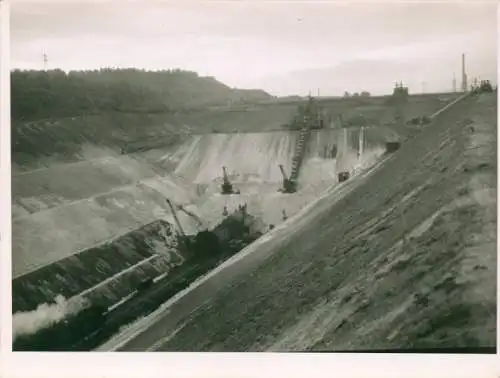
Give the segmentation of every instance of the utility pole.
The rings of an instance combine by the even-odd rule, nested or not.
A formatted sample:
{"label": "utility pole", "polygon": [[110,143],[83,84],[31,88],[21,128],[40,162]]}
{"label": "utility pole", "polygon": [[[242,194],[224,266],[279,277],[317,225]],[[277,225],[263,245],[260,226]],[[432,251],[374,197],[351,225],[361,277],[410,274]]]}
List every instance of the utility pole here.
{"label": "utility pole", "polygon": [[48,57],[46,53],[45,52],[42,54],[43,60],[43,68],[46,72],[48,68]]}

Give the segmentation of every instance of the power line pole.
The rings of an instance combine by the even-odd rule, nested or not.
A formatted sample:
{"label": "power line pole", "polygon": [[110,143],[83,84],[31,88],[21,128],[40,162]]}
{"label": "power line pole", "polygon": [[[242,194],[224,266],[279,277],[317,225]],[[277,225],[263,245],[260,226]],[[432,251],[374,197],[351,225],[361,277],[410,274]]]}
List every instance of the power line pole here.
{"label": "power line pole", "polygon": [[43,69],[46,70],[47,70],[48,66],[48,57],[46,53],[45,52],[42,54],[43,58]]}

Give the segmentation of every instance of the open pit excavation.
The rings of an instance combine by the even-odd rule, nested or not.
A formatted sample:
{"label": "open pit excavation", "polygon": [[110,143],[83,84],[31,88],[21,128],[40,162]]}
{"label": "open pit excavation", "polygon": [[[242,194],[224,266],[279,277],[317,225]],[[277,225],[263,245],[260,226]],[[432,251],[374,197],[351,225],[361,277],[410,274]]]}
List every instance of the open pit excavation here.
{"label": "open pit excavation", "polygon": [[[313,122],[305,117],[297,129],[265,132],[198,134],[168,148],[52,166],[13,176],[13,274],[14,350],[111,350],[286,350],[359,348],[358,333],[384,332],[415,306],[410,299],[422,295],[430,303],[437,300],[420,287],[421,294],[398,292],[385,277],[397,278],[406,284],[427,279],[426,267],[432,257],[412,253],[420,243],[438,250],[425,228],[411,237],[411,231],[427,216],[435,223],[455,211],[454,204],[445,203],[452,194],[449,181],[464,191],[466,174],[455,177],[466,162],[462,147],[465,121],[494,108],[495,95],[481,93],[460,100],[461,107],[452,105],[428,123],[417,122],[418,133],[398,133],[393,126],[363,126],[325,127],[324,122]],[[435,273],[446,282],[429,281],[460,298],[461,283],[455,283],[453,269],[446,275]],[[308,339],[299,329],[316,316],[323,323],[322,334]],[[417,346],[455,344],[451,337],[440,344],[431,332],[414,338]],[[407,279],[398,275],[413,258],[424,260],[421,273],[410,273]],[[394,327],[395,336],[374,347],[399,346],[407,333]],[[492,346],[485,330],[462,343],[484,346]],[[473,271],[491,280],[492,265],[471,262]],[[449,267],[456,270],[464,253],[458,243]],[[414,203],[421,195],[436,196],[437,202],[418,207]],[[356,335],[348,345],[342,335],[334,346],[330,340],[334,332]],[[491,320],[488,293],[478,318]],[[348,320],[356,315],[363,321],[363,331],[353,329]],[[225,326],[212,318],[219,309],[227,314]],[[384,296],[376,307],[370,295],[382,289]],[[478,195],[488,204],[495,200],[487,190]],[[323,318],[335,305],[336,319]],[[383,283],[369,287],[373,274]],[[464,198],[457,209],[474,205]],[[487,119],[481,132],[488,133],[491,121]],[[394,305],[385,303],[393,290]],[[434,160],[443,162],[430,168],[425,165]],[[213,330],[206,326],[205,317],[213,322]],[[421,114],[429,115],[438,110],[434,107]],[[272,298],[281,304],[273,311]],[[462,306],[451,297],[451,306]],[[455,232],[463,225],[458,221]]]}
{"label": "open pit excavation", "polygon": [[330,190],[313,205],[249,246],[239,256],[228,261],[201,282],[170,301],[160,310],[104,345],[98,350],[150,351],[340,351],[384,350],[443,351],[478,351],[494,353],[496,349],[496,250],[495,240],[496,218],[496,95],[465,96],[456,106],[438,114],[424,131],[372,169]]}
{"label": "open pit excavation", "polygon": [[[262,234],[294,215],[326,189],[336,185],[336,170],[349,171],[353,175],[376,162],[384,152],[384,133],[377,129],[365,131],[354,129],[314,131],[303,158],[303,180],[295,193],[286,194],[279,191],[283,180],[278,166],[264,167],[274,161],[291,163],[298,133],[222,134],[194,137],[187,149],[182,145],[179,150],[188,150],[179,161],[173,177],[182,177],[184,185],[189,181],[194,182],[189,194],[180,193],[179,186],[163,185],[168,179],[154,179],[91,199],[38,211],[31,217],[21,216],[16,221],[28,223],[33,231],[33,221],[42,220],[38,224],[46,239],[39,238],[39,233],[26,234],[23,238],[25,243],[31,239],[41,253],[37,256],[26,256],[31,264],[20,265],[12,285],[17,295],[13,299],[14,323],[20,331],[13,347],[23,350],[46,350],[50,339],[54,344],[51,348],[58,350],[79,350],[97,346],[92,339],[82,344],[67,336],[79,337],[83,334],[92,334],[104,324],[108,333],[98,335],[97,341],[103,341],[122,326],[153,310],[164,301],[223,259],[233,254]],[[183,235],[202,235],[205,230],[215,230],[243,210],[249,213],[245,219],[255,219],[259,225],[248,231],[233,231],[230,238],[219,233],[218,239],[226,246],[221,253],[207,256],[207,261],[200,262],[192,258],[193,251],[183,247],[183,242],[194,237]],[[75,218],[78,212],[90,212],[89,206],[96,208],[96,232],[106,232],[129,221],[129,228],[149,219],[147,224],[96,245],[94,240],[96,233],[69,234],[65,244],[60,235],[50,233],[48,228],[71,220],[67,227],[76,229],[86,218],[83,214]],[[68,298],[68,302],[57,303],[63,313],[67,306],[69,313],[61,316],[72,321],[62,329],[61,322],[44,328],[34,336],[30,329],[23,329],[23,320],[42,312],[58,295]],[[149,191],[149,203],[127,198],[132,188]],[[220,168],[228,164],[226,179],[241,193],[224,195],[224,178]],[[136,303],[138,294],[149,297],[148,305],[133,303],[135,311],[130,309],[132,297]],[[142,288],[153,284],[155,280],[160,280],[156,286],[162,286],[163,290],[153,289],[147,295]],[[195,255],[212,253],[210,247],[195,248]],[[237,160],[238,152],[244,148],[248,160]],[[91,246],[72,254],[67,253],[85,243]],[[93,330],[80,324],[97,323]],[[180,203],[168,198],[187,199]],[[20,252],[17,262],[24,261]],[[46,324],[53,324],[52,319],[46,319]],[[144,216],[138,219],[133,218],[136,214]],[[45,222],[49,216],[52,222]]]}

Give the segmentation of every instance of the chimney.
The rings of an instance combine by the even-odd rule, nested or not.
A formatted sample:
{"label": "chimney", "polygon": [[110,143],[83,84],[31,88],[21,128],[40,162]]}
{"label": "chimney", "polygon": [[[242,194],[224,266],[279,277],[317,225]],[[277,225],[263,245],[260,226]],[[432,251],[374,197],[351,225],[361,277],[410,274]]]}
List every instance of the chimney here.
{"label": "chimney", "polygon": [[462,57],[462,91],[466,92],[468,87],[467,84],[467,78],[465,66],[465,55],[463,52]]}

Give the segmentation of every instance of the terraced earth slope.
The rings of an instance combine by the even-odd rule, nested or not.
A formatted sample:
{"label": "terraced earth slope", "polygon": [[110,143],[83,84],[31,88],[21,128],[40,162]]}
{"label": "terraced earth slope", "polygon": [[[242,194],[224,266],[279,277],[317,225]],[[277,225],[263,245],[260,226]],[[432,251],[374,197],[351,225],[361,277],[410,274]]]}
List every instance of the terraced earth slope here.
{"label": "terraced earth slope", "polygon": [[[341,129],[329,128],[313,132],[306,151],[297,194],[285,195],[277,192],[283,181],[277,164],[283,164],[289,173],[298,133],[286,131],[255,133],[235,133],[186,136],[172,146],[130,154],[119,154],[108,147],[99,148],[86,143],[84,150],[87,160],[66,164],[55,164],[28,172],[15,174],[13,178],[13,237],[14,311],[31,311],[41,304],[53,301],[61,294],[66,297],[83,296],[101,305],[111,306],[134,291],[138,282],[167,274],[183,257],[176,258],[169,240],[174,222],[165,198],[180,204],[195,217],[179,211],[178,215],[185,230],[190,234],[219,224],[224,217],[223,208],[231,212],[246,202],[251,213],[269,225],[277,225],[303,209],[320,194],[337,183],[337,172],[346,170],[356,174],[375,163],[383,153],[385,141],[398,137],[394,126],[374,126],[354,126]],[[227,166],[231,181],[241,190],[241,195],[223,196],[219,194],[222,166]],[[427,115],[444,99],[435,98],[423,103]]]}
{"label": "terraced earth slope", "polygon": [[[160,219],[174,223],[165,198],[171,198],[174,202],[184,204],[212,226],[220,222],[224,205],[230,206],[230,212],[239,204],[250,200],[259,209],[266,199],[265,193],[287,200],[291,198],[278,193],[282,178],[277,164],[282,163],[288,168],[292,160],[297,133],[281,133],[209,135],[188,140],[187,144],[159,158],[156,163],[150,164],[144,159],[135,159],[127,156],[54,167],[16,177],[13,181],[13,270],[15,278],[83,250],[96,246],[148,223]],[[337,131],[325,130],[316,135],[306,158],[305,167],[305,183],[317,185],[330,185],[336,181],[336,165],[343,165],[345,169],[354,169],[358,163],[359,129]],[[365,132],[365,162],[372,162],[382,153],[385,138],[384,132],[375,129]],[[232,181],[241,187],[241,196],[230,197],[218,195],[222,165],[228,166]],[[181,212],[179,216],[187,232],[195,233],[199,226],[193,218]],[[339,158],[324,155],[325,148],[339,143]],[[168,173],[168,165],[175,165],[175,158],[178,162],[173,175]],[[293,197],[308,202],[303,192]],[[279,218],[282,208],[275,211]],[[163,168],[161,162],[170,159]]]}
{"label": "terraced earth slope", "polygon": [[[300,102],[287,103],[271,102],[240,106],[204,108],[172,113],[137,113],[115,112],[103,114],[90,114],[50,119],[36,120],[28,122],[16,121],[12,128],[12,169],[14,173],[30,171],[60,163],[64,163],[115,156],[121,152],[132,153],[147,149],[161,149],[183,141],[187,134],[196,133],[231,132],[258,132],[283,129],[295,114]],[[441,95],[410,96],[409,101],[404,107],[387,104],[387,97],[381,97],[362,99],[327,99],[319,101],[323,107],[330,126],[336,126],[337,115],[341,114],[345,122],[350,123],[354,126],[380,126],[389,125],[396,128],[399,133],[406,130],[393,122],[396,115],[407,119],[432,113],[454,98],[458,94],[443,94]]]}
{"label": "terraced earth slope", "polygon": [[113,347],[122,350],[201,351],[240,351],[357,350],[392,348],[494,347],[496,342],[496,144],[497,140],[496,93],[466,98],[461,104],[440,115],[418,135],[409,140],[377,169],[356,181],[335,188],[310,209],[247,249],[240,261],[230,268],[221,271],[174,303],[162,314],[157,314],[151,324]]}

